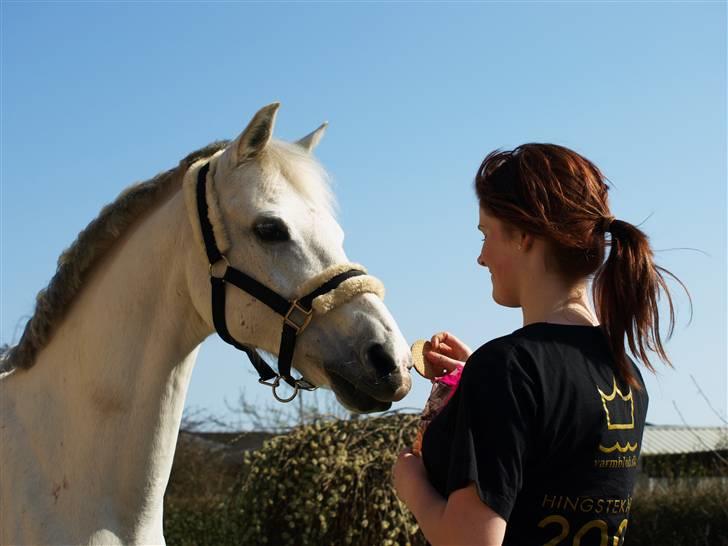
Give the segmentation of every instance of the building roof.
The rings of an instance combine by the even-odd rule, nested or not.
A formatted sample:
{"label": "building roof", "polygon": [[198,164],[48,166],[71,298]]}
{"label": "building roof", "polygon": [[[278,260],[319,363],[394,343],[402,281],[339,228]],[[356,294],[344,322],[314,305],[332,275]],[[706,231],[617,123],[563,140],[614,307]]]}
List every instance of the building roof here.
{"label": "building roof", "polygon": [[728,450],[728,427],[698,427],[663,425],[647,425],[644,430],[643,443],[641,451],[641,455],[656,455],[706,452],[720,450]]}

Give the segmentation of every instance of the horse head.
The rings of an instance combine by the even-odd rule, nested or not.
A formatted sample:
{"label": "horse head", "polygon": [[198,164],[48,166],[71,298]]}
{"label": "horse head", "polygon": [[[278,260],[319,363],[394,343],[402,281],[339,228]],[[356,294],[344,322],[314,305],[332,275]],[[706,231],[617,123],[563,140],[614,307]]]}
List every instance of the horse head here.
{"label": "horse head", "polygon": [[[209,274],[215,276],[213,259],[206,259],[203,230],[196,205],[194,183],[204,162],[204,189],[211,233],[228,267],[239,271],[289,301],[295,301],[319,287],[335,274],[355,268],[358,278],[349,279],[332,293],[314,300],[310,320],[297,336],[292,364],[310,384],[331,388],[342,405],[356,412],[382,411],[406,395],[411,385],[411,358],[407,343],[382,299],[381,285],[361,268],[350,264],[343,247],[344,233],[335,218],[333,199],[325,171],[311,154],[326,129],[326,123],[294,144],[271,139],[278,105],[274,103],[259,110],[239,136],[210,158],[191,166],[184,180],[189,214],[197,240],[194,251],[190,252],[187,265],[189,287],[196,310],[211,328],[215,327],[211,306]],[[223,315],[230,335],[237,343],[278,354],[283,317],[248,292],[228,287]]]}

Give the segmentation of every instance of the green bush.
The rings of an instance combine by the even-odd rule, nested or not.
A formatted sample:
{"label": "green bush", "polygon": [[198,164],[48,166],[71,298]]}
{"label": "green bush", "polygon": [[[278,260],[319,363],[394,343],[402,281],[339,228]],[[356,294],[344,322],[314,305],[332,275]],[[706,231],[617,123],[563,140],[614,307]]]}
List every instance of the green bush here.
{"label": "green bush", "polygon": [[214,504],[166,502],[164,514],[164,533],[166,544],[170,546],[242,546],[241,538],[240,522],[229,517],[227,505],[224,503]]}
{"label": "green bush", "polygon": [[239,521],[228,516],[228,505],[232,488],[245,472],[242,457],[229,457],[225,451],[211,449],[205,442],[195,441],[192,435],[183,433],[179,437],[169,483],[165,494],[163,523],[166,542],[170,545],[189,546],[213,545],[218,546],[240,546]]}
{"label": "green bush", "polygon": [[718,482],[708,486],[691,487],[683,482],[674,481],[666,486],[653,491],[636,490],[634,497],[625,543],[630,546],[728,546],[728,487]]}
{"label": "green bush", "polygon": [[642,460],[642,473],[651,477],[658,477],[671,479],[728,476],[728,465],[726,461],[728,457],[728,450],[721,450],[717,451],[708,451],[696,453],[691,453],[656,455],[645,456]]}

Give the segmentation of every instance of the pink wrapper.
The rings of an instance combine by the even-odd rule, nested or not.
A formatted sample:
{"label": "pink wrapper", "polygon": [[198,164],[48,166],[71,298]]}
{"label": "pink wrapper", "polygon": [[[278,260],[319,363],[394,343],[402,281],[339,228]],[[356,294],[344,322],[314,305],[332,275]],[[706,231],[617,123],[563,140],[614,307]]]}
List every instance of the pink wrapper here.
{"label": "pink wrapper", "polygon": [[434,418],[445,406],[453,395],[459,382],[462,372],[462,366],[459,366],[450,373],[432,380],[432,390],[423,410],[421,416],[416,437],[412,449],[413,453],[421,455],[422,438],[427,427]]}

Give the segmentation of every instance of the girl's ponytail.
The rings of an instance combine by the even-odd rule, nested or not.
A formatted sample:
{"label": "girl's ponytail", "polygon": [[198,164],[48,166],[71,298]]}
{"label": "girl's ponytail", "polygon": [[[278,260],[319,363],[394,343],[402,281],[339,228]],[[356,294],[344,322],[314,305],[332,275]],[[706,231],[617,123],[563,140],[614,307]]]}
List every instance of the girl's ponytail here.
{"label": "girl's ponytail", "polygon": [[666,297],[669,310],[669,322],[666,340],[672,336],[675,321],[674,306],[664,276],[668,275],[686,287],[671,273],[655,264],[648,238],[639,228],[627,222],[608,217],[603,219],[598,229],[611,233],[610,250],[606,260],[595,273],[593,283],[593,294],[597,316],[608,338],[619,374],[632,386],[639,389],[639,383],[625,350],[625,338],[630,351],[651,371],[656,371],[649,359],[647,349],[654,351],[667,365],[672,366],[664,348],[660,332],[658,305],[662,292]]}

